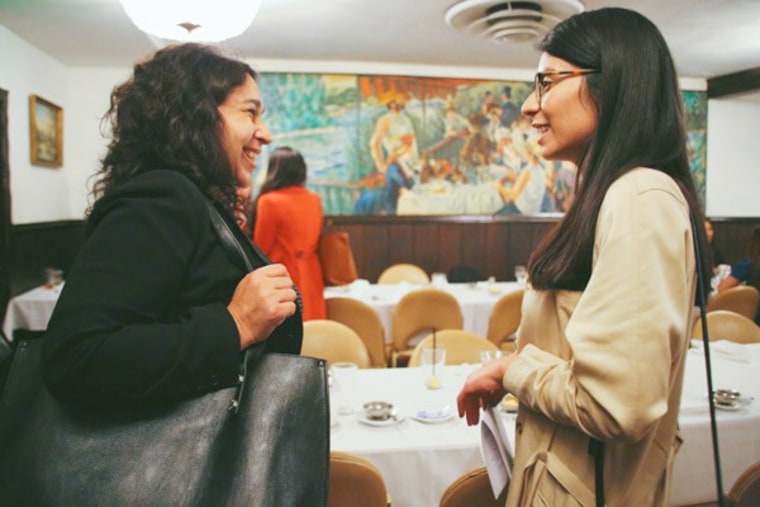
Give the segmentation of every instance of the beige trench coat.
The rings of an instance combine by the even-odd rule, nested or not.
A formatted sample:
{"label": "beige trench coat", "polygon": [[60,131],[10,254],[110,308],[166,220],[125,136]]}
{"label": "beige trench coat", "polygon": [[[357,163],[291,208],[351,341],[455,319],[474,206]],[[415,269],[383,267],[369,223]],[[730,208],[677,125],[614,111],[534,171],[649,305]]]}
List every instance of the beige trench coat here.
{"label": "beige trench coat", "polygon": [[507,501],[507,506],[594,506],[594,465],[588,450],[590,435],[605,442],[604,479],[607,506],[659,506],[667,503],[671,464],[678,447],[677,423],[686,351],[690,336],[696,276],[688,206],[675,181],[663,173],[640,167],[619,178],[608,190],[599,213],[594,242],[592,275],[584,292],[526,290],[523,305],[523,318],[518,334],[520,353],[504,377],[503,386],[521,400],[518,416],[514,470]]}

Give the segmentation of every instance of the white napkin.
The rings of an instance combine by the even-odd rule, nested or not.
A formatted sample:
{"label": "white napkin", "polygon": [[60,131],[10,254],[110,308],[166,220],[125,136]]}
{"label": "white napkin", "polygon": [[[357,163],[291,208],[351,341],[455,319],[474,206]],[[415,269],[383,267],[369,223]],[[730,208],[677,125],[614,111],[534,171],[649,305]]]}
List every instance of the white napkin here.
{"label": "white napkin", "polygon": [[513,454],[512,443],[514,439],[514,427],[509,433],[504,423],[501,413],[495,407],[490,407],[483,411],[480,425],[481,431],[481,449],[495,499],[499,496],[507,485],[512,476]]}
{"label": "white napkin", "polygon": [[[726,340],[718,340],[716,341],[710,341],[709,348],[711,357],[726,359],[742,363],[750,363],[751,354],[743,344],[733,342]],[[691,340],[691,350],[702,352],[704,346],[701,340]]]}

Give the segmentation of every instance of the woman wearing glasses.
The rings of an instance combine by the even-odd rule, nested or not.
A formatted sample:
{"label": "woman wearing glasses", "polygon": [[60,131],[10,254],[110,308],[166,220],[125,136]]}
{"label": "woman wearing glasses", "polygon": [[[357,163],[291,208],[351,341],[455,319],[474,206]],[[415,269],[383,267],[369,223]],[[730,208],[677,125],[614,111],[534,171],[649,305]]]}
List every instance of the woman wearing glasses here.
{"label": "woman wearing glasses", "polygon": [[[530,283],[525,293],[518,352],[488,364],[470,376],[458,396],[459,411],[471,425],[478,422],[480,407],[494,405],[509,391],[519,399],[514,467],[506,505],[592,505],[602,499],[610,506],[659,506],[668,502],[670,466],[679,444],[677,422],[686,350],[690,332],[690,313],[695,301],[696,269],[690,213],[701,226],[702,218],[688,164],[680,93],[672,59],[660,31],[645,17],[629,10],[610,8],[578,14],[559,24],[544,38],[534,92],[523,104],[522,113],[531,118],[544,159],[570,161],[578,167],[576,199],[562,220],[540,241],[529,262]],[[695,230],[703,253],[708,251],[702,226]],[[710,261],[706,257],[700,267],[709,279]]]}

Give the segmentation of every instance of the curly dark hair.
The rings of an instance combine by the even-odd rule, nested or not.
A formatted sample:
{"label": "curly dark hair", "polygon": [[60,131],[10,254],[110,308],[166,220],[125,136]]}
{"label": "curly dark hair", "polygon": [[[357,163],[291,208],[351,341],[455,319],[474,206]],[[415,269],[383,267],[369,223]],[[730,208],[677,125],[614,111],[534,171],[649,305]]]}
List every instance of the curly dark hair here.
{"label": "curly dark hair", "polygon": [[221,142],[220,115],[217,108],[234,88],[243,84],[247,75],[257,80],[258,74],[247,64],[223,56],[213,47],[198,44],[188,43],[168,47],[158,51],[149,59],[135,65],[132,78],[114,88],[110,98],[110,106],[102,121],[110,121],[112,140],[96,174],[92,194],[95,199],[102,197],[139,174],[158,169],[167,169],[181,173],[193,181],[202,192],[214,201],[231,210],[241,206],[236,195],[236,185],[232,169]]}

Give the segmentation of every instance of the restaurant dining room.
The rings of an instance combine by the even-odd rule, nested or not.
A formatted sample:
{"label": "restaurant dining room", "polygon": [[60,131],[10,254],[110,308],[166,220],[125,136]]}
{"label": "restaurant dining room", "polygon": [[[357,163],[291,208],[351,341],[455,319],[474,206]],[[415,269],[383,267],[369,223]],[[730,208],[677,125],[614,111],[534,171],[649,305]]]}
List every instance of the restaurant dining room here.
{"label": "restaurant dining room", "polygon": [[[627,386],[672,384],[657,411],[677,428],[667,489],[650,495],[670,506],[760,506],[760,176],[756,134],[760,128],[760,2],[753,0],[427,0],[415,2],[400,0],[218,0],[214,2],[110,0],[1,0],[0,17],[0,454],[16,452],[25,435],[12,424],[32,416],[15,416],[27,380],[45,392],[48,402],[67,406],[65,391],[46,388],[76,362],[19,381],[22,358],[37,353],[36,369],[68,347],[44,347],[51,316],[61,329],[70,325],[65,312],[113,297],[117,314],[134,312],[137,327],[193,322],[197,308],[183,308],[187,295],[219,289],[187,273],[173,284],[182,287],[157,325],[150,312],[120,306],[127,297],[154,302],[168,295],[156,282],[167,273],[142,274],[98,296],[85,296],[89,279],[72,275],[71,290],[81,301],[66,300],[69,272],[83,269],[100,250],[86,247],[106,221],[98,207],[103,189],[121,195],[115,179],[103,178],[129,132],[124,115],[105,116],[147,69],[155,52],[194,41],[242,64],[254,92],[254,144],[244,146],[247,192],[233,191],[226,234],[212,212],[207,232],[225,249],[187,252],[187,263],[211,259],[255,259],[237,278],[254,281],[257,268],[277,278],[268,258],[285,265],[293,280],[276,288],[295,313],[281,314],[265,334],[303,335],[300,351],[325,384],[308,404],[288,408],[293,425],[324,424],[319,456],[297,457],[317,466],[303,472],[322,486],[296,500],[247,500],[246,505],[443,507],[505,505],[509,488],[540,488],[512,464],[526,464],[514,448],[525,440],[532,413],[557,409],[561,403],[506,390],[508,372],[489,403],[484,395],[477,423],[470,426],[463,401],[466,383],[497,364],[526,366],[557,353],[555,368],[569,370],[566,390],[578,404],[570,416],[544,417],[542,423],[578,432],[613,455],[617,428],[596,428],[584,404],[592,397],[572,374],[583,369],[584,346],[611,347],[626,323],[635,321],[650,330],[677,309],[651,309],[652,292],[673,294],[663,280],[684,282],[669,266],[654,265],[631,240],[622,240],[614,279],[596,284],[590,258],[628,226],[600,210],[596,228],[579,226],[578,236],[590,230],[589,268],[580,287],[568,268],[557,272],[572,282],[558,289],[549,280],[536,265],[564,243],[578,245],[572,234],[555,239],[575,201],[577,186],[593,179],[550,150],[551,92],[607,78],[604,69],[554,67],[558,60],[544,36],[569,18],[609,8],[625,8],[647,17],[661,33],[673,59],[678,88],[672,92],[684,117],[676,122],[693,187],[694,204],[712,227],[707,239],[714,270],[686,288],[704,296],[704,314],[690,298],[684,326],[672,324],[664,334],[684,336],[682,351],[660,345],[657,351],[683,358],[640,364]],[[262,196],[279,192],[273,182],[282,148],[300,155],[306,167],[301,183],[319,204],[319,241],[292,257],[316,256],[322,273],[307,278],[253,239],[264,219]],[[249,327],[238,317],[240,284],[227,290],[222,309],[227,320],[196,324],[189,336],[212,327],[220,333],[232,330],[237,348],[225,344],[242,371],[233,405],[259,399],[262,413],[278,396],[258,396],[245,379],[247,368],[259,369]],[[225,380],[218,346],[190,353],[177,344],[177,371],[199,362],[216,363],[180,395],[200,400]],[[607,486],[607,505],[628,505],[615,482],[616,465],[607,460],[601,481],[593,458],[587,457],[592,485],[559,483],[565,492],[583,486],[577,505],[596,505]],[[12,463],[0,459],[0,506],[21,499],[1,491],[10,480],[65,496],[72,489],[18,471],[33,469],[31,458]],[[127,258],[149,234],[136,230],[102,251]],[[98,493],[47,499],[90,498],[95,506],[112,481],[100,474],[75,482]],[[228,90],[214,78],[217,124],[225,126]],[[562,344],[546,352],[530,333],[556,328]],[[599,317],[594,326],[579,322],[604,313],[617,299],[632,303],[613,319]],[[221,185],[200,190],[212,210],[227,198]],[[115,505],[155,505],[146,489],[144,501],[109,491]],[[285,491],[294,485],[273,464],[268,482]],[[201,493],[183,496],[175,505],[216,505]],[[83,347],[68,328],[52,334],[73,349]],[[510,499],[510,505],[553,505],[557,498]],[[312,313],[314,295],[301,285],[317,280],[321,312]],[[296,222],[314,218],[304,199],[296,204]],[[569,467],[554,456],[543,464],[550,474]],[[649,200],[629,220],[653,216]],[[627,400],[594,399],[594,411]],[[227,126],[212,136],[228,150]],[[209,73],[209,64],[195,62],[188,72]],[[674,243],[692,251],[691,232]],[[123,373],[100,368],[98,375],[115,379]],[[601,378],[616,382],[615,362]],[[661,437],[638,434],[632,446]],[[177,94],[163,89],[167,111]],[[89,392],[81,379],[65,389]],[[671,232],[672,216],[654,219]],[[187,236],[198,235],[198,224],[187,223]],[[629,281],[636,277],[627,294],[615,284]],[[584,290],[608,293],[594,302]],[[107,273],[116,261],[89,269]],[[197,491],[228,488],[211,482]],[[299,443],[272,452],[295,453]],[[216,468],[198,480],[218,479]],[[221,278],[232,268],[213,266]],[[674,371],[648,370],[664,363]],[[93,344],[87,357],[104,353]],[[305,304],[311,316],[300,323]],[[550,303],[540,293],[557,293]],[[573,160],[589,163],[586,152]]]}

